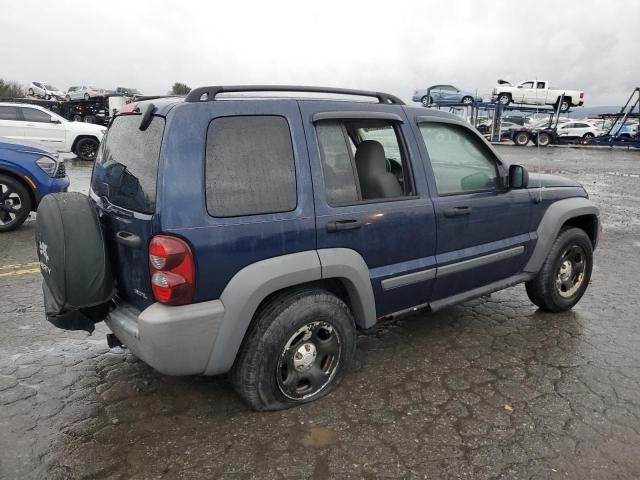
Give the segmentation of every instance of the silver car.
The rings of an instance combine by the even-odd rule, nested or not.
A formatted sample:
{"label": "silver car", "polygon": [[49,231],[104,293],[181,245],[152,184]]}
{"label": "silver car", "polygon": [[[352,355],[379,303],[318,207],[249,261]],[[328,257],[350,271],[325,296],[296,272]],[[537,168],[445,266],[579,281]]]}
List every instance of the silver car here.
{"label": "silver car", "polygon": [[88,100],[92,98],[100,97],[105,95],[105,90],[89,86],[71,86],[67,91],[65,98],[67,100],[82,100],[80,99]]}

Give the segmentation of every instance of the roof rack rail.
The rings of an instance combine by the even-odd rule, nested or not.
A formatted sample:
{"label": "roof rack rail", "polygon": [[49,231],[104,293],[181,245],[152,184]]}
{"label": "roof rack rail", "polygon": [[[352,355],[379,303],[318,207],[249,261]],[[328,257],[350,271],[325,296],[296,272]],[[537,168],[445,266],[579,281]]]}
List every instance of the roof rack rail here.
{"label": "roof rack rail", "polygon": [[216,96],[221,93],[252,92],[295,92],[318,93],[348,95],[372,97],[377,98],[380,103],[400,105],[405,105],[404,101],[393,95],[380,92],[361,90],[326,87],[302,86],[278,85],[238,85],[234,86],[212,86],[200,87],[193,90],[186,96],[185,101],[190,103],[194,103],[204,101],[214,101]]}

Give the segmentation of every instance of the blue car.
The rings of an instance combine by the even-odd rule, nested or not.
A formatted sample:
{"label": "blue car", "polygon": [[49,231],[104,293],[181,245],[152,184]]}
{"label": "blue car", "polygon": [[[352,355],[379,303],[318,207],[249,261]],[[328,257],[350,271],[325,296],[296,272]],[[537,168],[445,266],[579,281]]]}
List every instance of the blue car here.
{"label": "blue car", "polygon": [[66,174],[64,161],[58,158],[58,154],[40,146],[16,142],[6,139],[0,139],[0,233],[16,229],[25,221],[31,211],[35,210],[43,197],[48,193],[68,191],[69,180]]}
{"label": "blue car", "polygon": [[[162,98],[131,104],[132,111],[116,115],[96,157],[89,196],[76,192],[48,195],[39,207],[36,231],[47,318],[57,328],[92,331],[96,322],[105,321],[111,332],[106,340],[110,346],[126,346],[135,356],[166,375],[214,375],[226,373],[242,398],[255,410],[276,410],[323,398],[341,382],[353,361],[358,329],[369,329],[390,315],[427,307],[430,312],[524,282],[530,300],[545,311],[560,312],[573,308],[588,288],[599,231],[599,211],[580,184],[564,177],[528,173],[524,167],[506,163],[471,125],[450,113],[406,106],[399,98],[386,93],[332,88],[260,86],[207,86],[194,89],[184,98]],[[287,97],[257,99],[242,95],[232,98],[223,94],[288,92]],[[308,98],[312,95],[333,95],[333,99]],[[355,95],[371,101],[346,101]]]}
{"label": "blue car", "polygon": [[432,105],[457,103],[468,104],[483,102],[481,97],[471,92],[462,90],[452,85],[434,85],[426,89],[420,89],[415,91],[412,100],[420,103],[425,107]]}

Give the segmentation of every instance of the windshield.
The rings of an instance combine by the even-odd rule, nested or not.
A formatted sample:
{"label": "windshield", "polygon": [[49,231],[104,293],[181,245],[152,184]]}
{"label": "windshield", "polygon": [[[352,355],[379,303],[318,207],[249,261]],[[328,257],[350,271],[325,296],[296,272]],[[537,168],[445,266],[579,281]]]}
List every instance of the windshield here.
{"label": "windshield", "polygon": [[56,91],[59,90],[55,87],[51,85],[45,85],[45,88],[48,90],[52,91]]}

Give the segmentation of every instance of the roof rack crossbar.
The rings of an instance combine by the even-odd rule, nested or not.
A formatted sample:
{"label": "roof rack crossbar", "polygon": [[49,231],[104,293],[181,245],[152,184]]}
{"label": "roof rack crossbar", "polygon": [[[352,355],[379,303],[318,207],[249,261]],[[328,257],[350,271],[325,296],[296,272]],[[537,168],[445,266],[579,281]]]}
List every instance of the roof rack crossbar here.
{"label": "roof rack crossbar", "polygon": [[258,92],[298,92],[349,95],[377,98],[380,103],[387,104],[404,105],[404,101],[393,95],[380,92],[361,90],[326,87],[302,86],[276,85],[237,85],[235,86],[212,86],[200,87],[193,90],[186,96],[185,101],[192,103],[204,101],[214,101],[216,96],[221,93]]}

